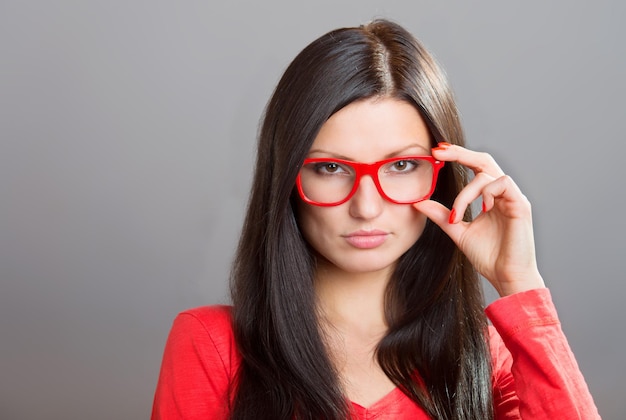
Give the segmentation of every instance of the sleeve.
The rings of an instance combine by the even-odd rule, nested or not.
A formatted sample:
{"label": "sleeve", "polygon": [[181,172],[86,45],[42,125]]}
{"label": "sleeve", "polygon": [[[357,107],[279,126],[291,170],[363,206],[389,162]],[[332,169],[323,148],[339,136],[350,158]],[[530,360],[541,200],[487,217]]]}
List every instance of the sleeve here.
{"label": "sleeve", "polygon": [[498,299],[487,308],[486,312],[497,332],[492,331],[491,349],[494,362],[494,402],[496,419],[599,419],[600,417],[578,365],[561,328],[559,320],[548,289],[536,289]]}
{"label": "sleeve", "polygon": [[234,354],[234,342],[229,315],[224,307],[206,307],[183,312],[175,318],[166,343],[152,409],[151,420],[190,419],[226,419],[228,415],[230,386],[236,370]]}

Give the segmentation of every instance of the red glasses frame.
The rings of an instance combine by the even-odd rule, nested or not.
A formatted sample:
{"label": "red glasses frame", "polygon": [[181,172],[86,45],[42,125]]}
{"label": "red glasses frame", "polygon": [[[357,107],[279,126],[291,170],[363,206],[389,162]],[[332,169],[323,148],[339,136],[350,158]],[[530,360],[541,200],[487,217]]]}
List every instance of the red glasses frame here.
{"label": "red glasses frame", "polygon": [[[330,203],[323,203],[311,200],[306,197],[302,186],[301,177],[301,173],[299,172],[296,180],[296,184],[299,194],[303,201],[309,204],[326,207],[341,205],[351,199],[359,187],[361,178],[366,175],[371,177],[380,195],[389,202],[396,204],[413,204],[428,199],[433,194],[437,181],[439,171],[444,166],[444,162],[437,160],[431,156],[398,156],[371,163],[364,163],[332,158],[309,158],[305,159],[302,166],[312,163],[325,162],[334,162],[351,166],[355,169],[355,178],[353,187],[349,194],[343,199],[339,201]],[[392,199],[386,195],[379,181],[378,174],[380,167],[390,162],[398,160],[409,160],[411,159],[424,160],[429,162],[433,165],[432,183],[429,191],[425,196],[420,199],[411,201],[397,201]]]}

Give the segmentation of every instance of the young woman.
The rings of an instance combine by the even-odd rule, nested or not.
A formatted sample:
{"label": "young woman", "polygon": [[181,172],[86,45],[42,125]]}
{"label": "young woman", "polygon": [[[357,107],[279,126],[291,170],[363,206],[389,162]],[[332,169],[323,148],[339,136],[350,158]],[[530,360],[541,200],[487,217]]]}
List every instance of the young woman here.
{"label": "young woman", "polygon": [[[268,104],[260,134],[255,176],[247,214],[232,273],[232,306],[212,306],[186,310],[176,318],[167,342],[153,408],[153,419],[550,419],[600,418],[561,329],[553,304],[536,265],[530,204],[489,155],[465,149],[456,106],[442,71],[424,48],[404,28],[383,19],[360,27],[334,30],[311,43],[289,65]],[[478,272],[490,281],[502,297],[484,310]],[[472,222],[469,206],[482,198],[482,212]]]}

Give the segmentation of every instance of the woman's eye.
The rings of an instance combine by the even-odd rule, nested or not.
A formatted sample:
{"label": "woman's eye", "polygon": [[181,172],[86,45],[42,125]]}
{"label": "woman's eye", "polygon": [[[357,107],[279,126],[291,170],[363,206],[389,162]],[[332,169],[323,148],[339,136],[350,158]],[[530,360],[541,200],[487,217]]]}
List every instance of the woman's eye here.
{"label": "woman's eye", "polygon": [[335,162],[321,162],[316,165],[316,170],[321,173],[324,174],[331,174],[347,172],[345,168],[344,168],[339,164]]}
{"label": "woman's eye", "polygon": [[330,173],[335,172],[339,169],[339,166],[335,163],[327,163],[324,167],[325,170]]}
{"label": "woman's eye", "polygon": [[393,162],[391,169],[394,171],[399,172],[404,172],[409,171],[417,167],[417,162],[413,160],[400,160]]}

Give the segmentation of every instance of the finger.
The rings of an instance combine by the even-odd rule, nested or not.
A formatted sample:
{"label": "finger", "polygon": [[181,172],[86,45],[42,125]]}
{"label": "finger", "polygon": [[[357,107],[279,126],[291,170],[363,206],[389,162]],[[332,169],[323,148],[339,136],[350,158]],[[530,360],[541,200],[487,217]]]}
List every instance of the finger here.
{"label": "finger", "polygon": [[483,201],[483,211],[489,211],[497,204],[499,209],[504,212],[505,216],[516,218],[529,216],[531,209],[530,203],[525,195],[521,191],[515,182],[508,176],[504,175],[485,186],[482,191]]}
{"label": "finger", "polygon": [[449,223],[455,223],[461,220],[466,209],[474,201],[481,196],[484,188],[489,184],[494,181],[493,177],[483,172],[480,172],[466,185],[456,197],[452,207],[454,210],[454,214],[449,218]]}
{"label": "finger", "polygon": [[483,152],[473,151],[460,146],[443,142],[438,144],[438,147],[432,149],[432,154],[437,160],[452,162],[457,162],[471,169],[475,174],[482,173],[486,173],[496,178],[505,174],[490,154]]}
{"label": "finger", "polygon": [[436,224],[457,244],[463,233],[466,229],[465,223],[450,224],[449,220],[451,212],[442,204],[432,200],[426,200],[413,204],[414,208],[423,214]]}

